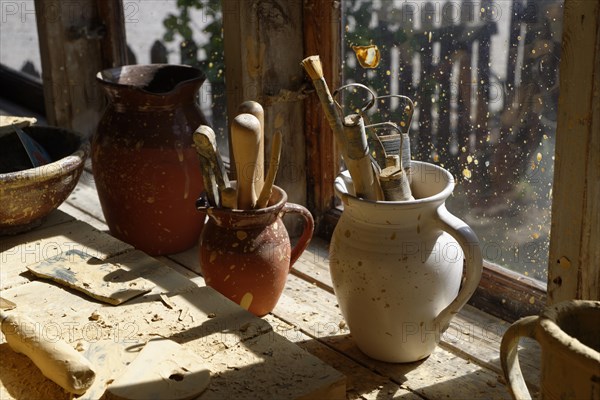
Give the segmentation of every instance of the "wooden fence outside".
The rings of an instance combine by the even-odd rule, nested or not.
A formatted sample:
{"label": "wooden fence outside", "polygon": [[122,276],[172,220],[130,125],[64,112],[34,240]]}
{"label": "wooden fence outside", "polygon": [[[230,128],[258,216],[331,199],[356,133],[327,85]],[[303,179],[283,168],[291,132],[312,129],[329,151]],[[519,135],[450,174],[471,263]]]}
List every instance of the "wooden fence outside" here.
{"label": "wooden fence outside", "polygon": [[[413,158],[442,164],[456,176],[468,177],[476,173],[480,198],[508,191],[527,171],[534,151],[544,135],[553,132],[558,94],[558,66],[561,36],[554,19],[562,9],[559,1],[537,2],[512,0],[510,21],[505,79],[501,80],[491,75],[491,41],[498,32],[497,6],[491,0],[436,3],[428,2],[417,8],[415,3],[405,2],[401,8],[394,8],[392,2],[383,2],[379,10],[370,10],[371,4],[355,0],[349,2],[347,11],[354,24],[347,24],[347,42],[368,40],[383,48],[381,62],[378,68],[379,74],[367,73],[361,68],[344,68],[345,82],[363,82],[382,94],[389,94],[390,88],[397,88],[395,94],[404,94],[415,100],[416,108],[411,134]],[[374,14],[378,17],[378,30],[365,30]],[[346,66],[350,65],[355,55],[348,45],[346,52]],[[478,160],[476,164],[467,160]],[[421,25],[416,28],[417,19]]]}

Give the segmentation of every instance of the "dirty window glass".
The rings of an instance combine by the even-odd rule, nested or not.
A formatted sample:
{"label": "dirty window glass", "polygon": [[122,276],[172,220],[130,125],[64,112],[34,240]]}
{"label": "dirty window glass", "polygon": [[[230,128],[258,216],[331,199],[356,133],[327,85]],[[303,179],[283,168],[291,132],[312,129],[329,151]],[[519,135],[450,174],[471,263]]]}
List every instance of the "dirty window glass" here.
{"label": "dirty window glass", "polygon": [[[562,19],[562,0],[533,1],[509,0],[420,1],[390,0],[344,0],[343,74],[345,83],[358,82],[369,86],[380,95],[397,94],[408,96],[416,103],[410,130],[412,159],[438,164],[452,172],[458,182],[453,195],[447,202],[448,209],[469,224],[480,237],[485,258],[489,261],[546,282],[558,94],[558,81]],[[397,99],[375,107],[370,114],[372,122],[400,119],[403,111]],[[380,63],[374,68],[363,68],[352,46],[376,45],[380,53]],[[359,94],[347,101],[360,104]]]}
{"label": "dirty window glass", "polygon": [[164,63],[192,65],[203,70],[207,78],[201,89],[199,99],[201,108],[217,135],[218,146],[221,153],[225,156],[229,155],[226,131],[226,104],[224,79],[225,75],[223,53],[221,0],[123,0],[129,61],[130,64]]}

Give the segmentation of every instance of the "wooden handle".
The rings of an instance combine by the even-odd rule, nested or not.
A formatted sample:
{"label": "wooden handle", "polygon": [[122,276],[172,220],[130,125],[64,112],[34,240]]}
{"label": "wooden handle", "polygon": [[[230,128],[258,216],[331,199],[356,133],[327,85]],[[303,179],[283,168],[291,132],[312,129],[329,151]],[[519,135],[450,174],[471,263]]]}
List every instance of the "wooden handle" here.
{"label": "wooden handle", "polygon": [[398,165],[389,166],[382,170],[379,176],[380,183],[384,196],[384,201],[400,201],[415,200],[412,195],[408,178],[404,170],[400,166],[398,161]]}
{"label": "wooden handle", "polygon": [[46,377],[50,379],[69,392],[76,394],[83,394],[94,383],[95,373],[90,362],[71,346],[62,340],[55,340],[49,341],[43,338],[43,330],[37,329],[41,326],[23,315],[0,313],[0,318],[2,319],[1,328],[9,345],[15,352],[23,354],[30,358]]}
{"label": "wooden handle", "polygon": [[229,180],[223,163],[217,148],[216,141],[216,135],[210,126],[202,125],[193,133],[193,138],[197,153],[200,157],[202,173],[205,187],[209,201],[215,206],[218,206],[221,200],[220,199],[219,193],[229,186]]}
{"label": "wooden handle", "polygon": [[354,184],[357,197],[372,200],[384,200],[383,194],[378,177],[377,173],[369,155],[364,122],[363,118],[356,114],[352,114],[344,117],[343,128],[344,137],[346,146],[342,149],[343,157]]}
{"label": "wooden handle", "polygon": [[221,197],[221,204],[223,208],[236,209],[237,207],[237,190],[232,187],[227,187],[220,193]]}
{"label": "wooden handle", "polygon": [[216,136],[211,127],[202,124],[194,133],[194,140],[198,153],[200,154],[209,160],[214,171],[215,176],[220,189],[222,189],[229,186],[229,181],[226,170],[217,147]]}
{"label": "wooden handle", "polygon": [[231,127],[232,148],[236,164],[237,176],[237,205],[239,209],[247,210],[254,208],[257,199],[254,184],[256,180],[256,170],[260,138],[260,122],[253,114],[243,113],[234,118]]}
{"label": "wooden handle", "polygon": [[253,101],[244,101],[238,108],[238,113],[246,113],[254,115],[258,120],[261,126],[259,144],[257,155],[256,175],[254,184],[256,193],[261,193],[264,184],[265,170],[264,164],[265,156],[264,147],[265,133],[264,110],[260,103]]}
{"label": "wooden handle", "polygon": [[272,189],[279,166],[282,143],[282,134],[281,130],[277,130],[274,134],[271,150],[271,158],[267,176],[265,180],[264,185],[257,202],[256,208],[263,208],[267,206],[271,195]]}

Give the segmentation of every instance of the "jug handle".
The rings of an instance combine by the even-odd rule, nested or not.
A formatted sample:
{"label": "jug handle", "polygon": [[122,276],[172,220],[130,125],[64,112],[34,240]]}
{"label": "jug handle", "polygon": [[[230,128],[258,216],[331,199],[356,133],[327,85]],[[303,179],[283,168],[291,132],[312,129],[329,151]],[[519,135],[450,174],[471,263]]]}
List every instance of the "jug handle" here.
{"label": "jug handle", "polygon": [[295,246],[291,251],[290,264],[289,268],[291,269],[294,264],[307,247],[311,240],[314,229],[314,220],[310,212],[303,206],[293,203],[286,203],[282,210],[282,215],[289,213],[296,213],[301,215],[305,221],[303,232]]}
{"label": "jug handle", "polygon": [[518,346],[520,337],[527,337],[535,339],[536,328],[539,316],[530,316],[521,319],[512,324],[504,334],[501,342],[500,355],[501,365],[513,399],[520,399],[531,400],[532,398],[529,392],[522,374],[518,359]]}
{"label": "jug handle", "polygon": [[440,334],[446,330],[449,325],[451,319],[466,303],[473,294],[477,288],[482,274],[482,255],[478,238],[472,229],[464,222],[449,212],[443,204],[438,208],[437,217],[437,223],[440,228],[451,235],[458,243],[462,249],[466,260],[466,268],[465,280],[456,298],[444,309],[440,313],[434,321],[436,327],[441,327]]}

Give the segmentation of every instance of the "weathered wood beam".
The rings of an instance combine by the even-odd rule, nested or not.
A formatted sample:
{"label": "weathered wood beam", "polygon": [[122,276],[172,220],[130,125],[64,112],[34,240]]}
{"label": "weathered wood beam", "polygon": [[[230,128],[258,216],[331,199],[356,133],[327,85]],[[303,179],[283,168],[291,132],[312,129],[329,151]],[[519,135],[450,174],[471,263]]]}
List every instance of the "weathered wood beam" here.
{"label": "weathered wood beam", "polygon": [[[232,121],[241,102],[251,100],[261,103],[265,111],[265,158],[267,167],[276,119],[282,121],[283,147],[276,183],[286,191],[290,201],[306,205],[306,182],[303,89],[303,70],[300,64],[303,56],[302,21],[302,2],[282,0],[223,0],[224,45],[225,49],[228,120]],[[231,166],[236,166],[233,158]]]}
{"label": "weathered wood beam", "polygon": [[591,299],[600,300],[600,3],[593,1],[566,0],[564,4],[563,37],[560,67],[560,87],[553,196],[551,241],[550,246],[548,291],[550,304],[569,299]]}
{"label": "weathered wood beam", "polygon": [[[325,212],[334,206],[333,182],[339,169],[339,156],[335,150],[334,136],[322,110],[317,96],[314,94],[307,97],[305,101],[305,131],[307,143],[307,176],[309,185],[308,194],[308,207],[316,213],[318,227],[322,228],[319,223]],[[341,70],[341,41],[342,35],[340,2],[335,0],[304,0],[304,56],[319,55],[323,64],[325,79],[332,90],[340,86],[342,81]]]}
{"label": "weathered wood beam", "polygon": [[63,2],[55,0],[36,0],[35,4],[41,59],[47,120],[50,124],[80,131],[89,134],[94,132],[104,104],[104,97],[95,81],[95,76],[98,71],[104,68],[121,64],[126,60],[121,57],[122,50],[126,48],[123,21],[122,1],[106,2],[99,0],[83,0],[76,2]]}

